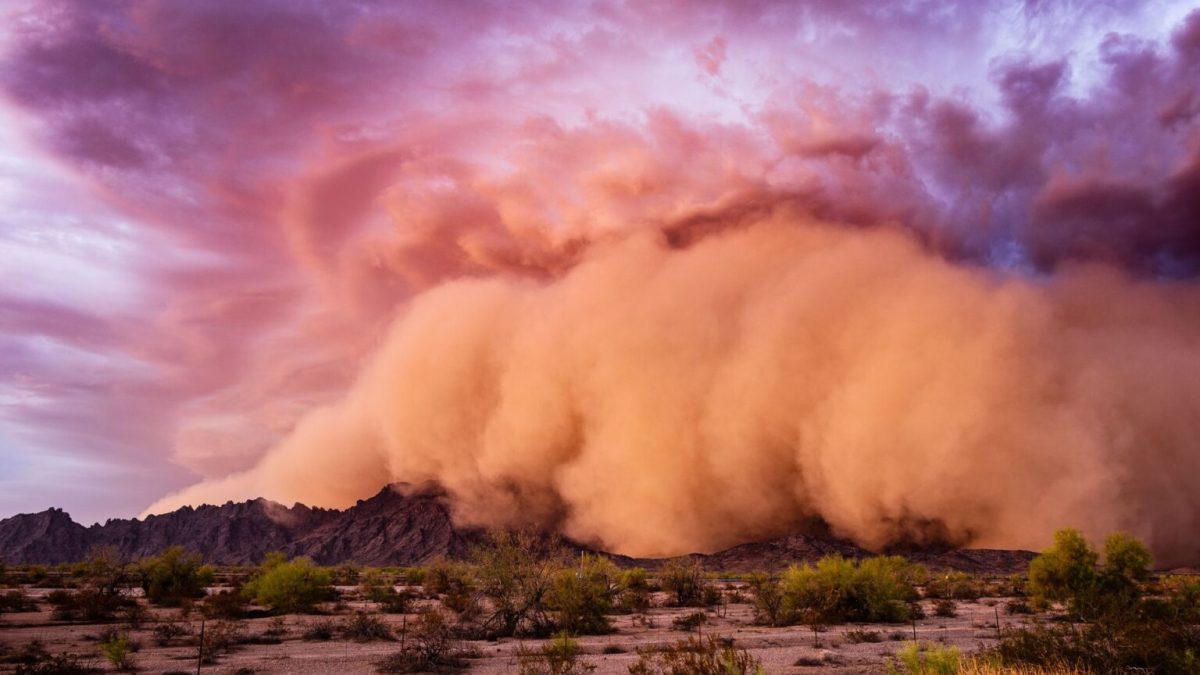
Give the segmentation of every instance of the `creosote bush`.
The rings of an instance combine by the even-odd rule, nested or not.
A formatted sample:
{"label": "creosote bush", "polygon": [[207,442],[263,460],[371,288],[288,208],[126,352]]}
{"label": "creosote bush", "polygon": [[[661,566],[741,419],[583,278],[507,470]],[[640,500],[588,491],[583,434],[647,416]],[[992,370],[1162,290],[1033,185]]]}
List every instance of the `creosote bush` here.
{"label": "creosote bush", "polygon": [[282,554],[274,553],[268,555],[258,571],[242,589],[243,596],[250,599],[278,614],[311,612],[319,602],[332,599],[334,595],[329,570],[316,566],[307,556],[289,560]]}

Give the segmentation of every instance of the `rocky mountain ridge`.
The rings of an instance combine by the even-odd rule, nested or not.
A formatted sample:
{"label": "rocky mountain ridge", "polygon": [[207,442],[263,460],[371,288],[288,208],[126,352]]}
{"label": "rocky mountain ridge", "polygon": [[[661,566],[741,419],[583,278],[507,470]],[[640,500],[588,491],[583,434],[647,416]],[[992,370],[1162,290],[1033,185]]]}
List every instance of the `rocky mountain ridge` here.
{"label": "rocky mountain ridge", "polygon": [[[88,527],[78,524],[59,508],[0,520],[0,559],[10,564],[74,562],[83,559],[93,546],[114,546],[130,559],[145,558],[175,544],[202,553],[208,562],[229,565],[257,564],[267,552],[282,551],[291,556],[306,555],[321,564],[355,563],[374,566],[419,565],[440,557],[463,558],[485,535],[481,530],[455,526],[447,495],[437,486],[392,485],[344,510],[314,508],[299,504],[289,507],[264,499],[214,506],[184,507],[173,512],[139,519],[115,519]],[[809,562],[830,554],[862,558],[872,554],[848,541],[820,532],[809,531],[763,542],[748,543],[715,553],[694,555],[707,569],[733,571],[778,570],[799,562]],[[1033,552],[976,549],[930,550],[905,553],[931,567],[1005,575],[1026,569]],[[636,559],[613,555],[618,564],[656,567],[662,559]],[[587,546],[566,542],[575,550],[591,550]]]}

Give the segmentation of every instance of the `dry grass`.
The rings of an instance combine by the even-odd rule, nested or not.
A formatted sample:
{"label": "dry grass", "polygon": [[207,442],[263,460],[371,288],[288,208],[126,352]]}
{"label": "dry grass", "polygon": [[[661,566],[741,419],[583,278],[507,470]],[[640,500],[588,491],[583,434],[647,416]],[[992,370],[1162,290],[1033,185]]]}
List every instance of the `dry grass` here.
{"label": "dry grass", "polygon": [[1090,671],[1082,670],[1068,665],[1046,667],[1036,666],[1010,666],[1000,665],[986,660],[972,659],[959,666],[959,675],[1093,675]]}

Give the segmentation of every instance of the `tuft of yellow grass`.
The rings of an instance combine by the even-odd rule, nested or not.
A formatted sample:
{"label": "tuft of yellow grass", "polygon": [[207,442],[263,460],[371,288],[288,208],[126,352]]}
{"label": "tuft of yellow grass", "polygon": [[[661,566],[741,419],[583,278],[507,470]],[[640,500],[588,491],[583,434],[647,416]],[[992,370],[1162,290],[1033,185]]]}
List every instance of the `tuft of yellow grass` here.
{"label": "tuft of yellow grass", "polygon": [[958,675],[1093,675],[1090,671],[1079,669],[1075,667],[1066,665],[1049,667],[1033,666],[1010,666],[1000,665],[993,662],[979,659],[971,659],[960,666]]}

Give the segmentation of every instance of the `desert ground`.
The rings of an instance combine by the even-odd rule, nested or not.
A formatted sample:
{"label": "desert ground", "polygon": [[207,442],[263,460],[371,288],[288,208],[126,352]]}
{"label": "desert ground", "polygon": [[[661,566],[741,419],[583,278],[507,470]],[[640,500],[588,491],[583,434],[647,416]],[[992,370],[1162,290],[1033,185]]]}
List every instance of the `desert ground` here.
{"label": "desert ground", "polygon": [[[724,596],[736,600],[705,609],[663,606],[669,601],[664,593],[654,593],[654,606],[644,613],[611,616],[615,631],[607,635],[578,637],[582,662],[596,666],[596,674],[625,673],[638,658],[636,650],[668,646],[696,634],[728,639],[760,659],[767,673],[882,673],[895,651],[915,637],[922,642],[952,645],[968,654],[995,643],[998,620],[1004,627],[1027,618],[1006,614],[1004,597],[958,601],[955,617],[936,617],[932,600],[921,601],[927,617],[905,624],[851,624],[825,627],[814,633],[808,626],[769,627],[755,624],[755,612],[745,582],[720,580]],[[437,604],[435,600],[416,600],[407,614],[376,614],[375,603],[354,600],[323,608],[323,614],[238,619],[240,643],[198,670],[209,673],[376,673],[381,660],[397,651],[420,606]],[[195,611],[185,618],[178,609],[150,608],[138,627],[117,623],[77,623],[52,620],[49,606],[40,602],[37,611],[0,615],[0,643],[9,659],[32,641],[39,641],[48,653],[75,653],[88,665],[107,671],[116,670],[101,655],[99,644],[104,630],[126,631],[137,648],[131,659],[134,668],[143,673],[197,672],[198,651],[195,641],[203,619]],[[504,638],[463,641],[467,673],[516,673],[519,649],[538,650],[546,640]],[[340,636],[335,629],[330,640],[305,637],[316,625],[336,625],[359,612],[370,612],[391,627],[395,638],[358,641]],[[166,622],[176,623],[189,633],[162,647],[155,643],[155,627]],[[674,628],[671,622],[703,610],[706,619],[696,632]],[[30,587],[25,590],[34,600],[44,600],[53,589]],[[357,587],[342,586],[337,589],[344,598],[357,596]],[[207,631],[221,621],[203,620]],[[12,662],[3,665],[4,672],[13,672]],[[402,589],[419,594],[420,588]]]}

